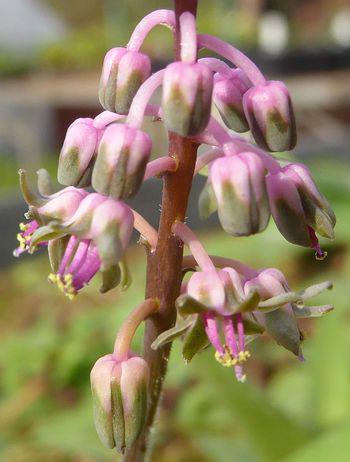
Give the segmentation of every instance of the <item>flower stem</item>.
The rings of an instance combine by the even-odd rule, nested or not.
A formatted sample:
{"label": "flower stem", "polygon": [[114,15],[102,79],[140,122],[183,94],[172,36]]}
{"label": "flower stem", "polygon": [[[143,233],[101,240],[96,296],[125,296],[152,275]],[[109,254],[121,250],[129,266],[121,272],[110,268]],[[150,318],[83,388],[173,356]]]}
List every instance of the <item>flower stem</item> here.
{"label": "flower stem", "polygon": [[212,271],[216,274],[215,266],[208,255],[201,243],[197,237],[191,229],[185,224],[181,222],[175,222],[172,228],[173,233],[181,239],[189,248],[196,261],[200,267],[204,271]]}
{"label": "flower stem", "polygon": [[147,165],[144,177],[144,181],[152,177],[170,172],[175,172],[177,168],[178,162],[172,157],[168,156],[164,156],[149,162]]}
{"label": "flower stem", "polygon": [[146,299],[131,312],[122,325],[118,331],[114,346],[114,355],[118,360],[122,361],[127,359],[129,354],[132,340],[139,325],[149,316],[153,313],[159,308],[159,304],[158,300],[154,299]]}
{"label": "flower stem", "polygon": [[140,128],[142,124],[146,111],[149,101],[156,90],[162,83],[164,71],[164,69],[155,73],[150,77],[141,85],[132,102],[126,122],[129,125],[135,128]]}
{"label": "flower stem", "polygon": [[198,157],[196,162],[195,171],[196,174],[209,163],[219,158],[224,156],[224,154],[222,150],[217,148],[214,148],[204,153]]}
{"label": "flower stem", "polygon": [[225,58],[229,60],[237,67],[243,70],[247,76],[251,81],[255,85],[263,85],[266,83],[266,79],[257,66],[243,53],[231,45],[220,39],[216,37],[204,34],[200,34],[198,37],[198,44],[199,48],[207,48],[219,54]]}
{"label": "flower stem", "polygon": [[[144,341],[144,357],[150,368],[150,384],[149,407],[144,431],[135,444],[123,457],[123,462],[144,462],[149,454],[151,449],[149,439],[158,407],[170,352],[170,343],[157,350],[152,350],[151,345],[161,332],[170,328],[175,324],[176,316],[175,301],[179,294],[181,285],[183,248],[181,241],[171,233],[171,227],[176,220],[182,221],[185,216],[188,202],[188,198],[192,183],[198,145],[190,140],[173,133],[169,133],[169,155],[178,159],[178,169],[174,172],[164,175],[164,182],[158,240],[155,252],[148,254],[146,298],[158,298],[160,303],[159,311],[146,321]],[[179,17],[183,12],[188,11],[195,15],[197,8],[197,0],[175,0],[176,27],[175,32],[175,57],[178,61],[181,57],[179,25]]]}
{"label": "flower stem", "polygon": [[173,11],[164,9],[154,11],[143,18],[138,24],[134,30],[128,43],[127,48],[134,51],[139,51],[145,39],[151,30],[155,27],[159,25],[165,25],[174,30],[175,26],[175,16]]}
{"label": "flower stem", "polygon": [[[244,276],[250,278],[256,277],[257,271],[241,262],[237,260],[229,258],[212,255],[208,255],[215,266],[217,268],[231,267]],[[197,266],[197,262],[193,255],[187,255],[183,257],[183,269],[190,268],[194,268]]]}
{"label": "flower stem", "polygon": [[181,60],[184,62],[192,63],[196,61],[197,55],[197,42],[196,23],[195,16],[191,13],[187,11],[183,12],[179,19],[180,24],[181,48]]}
{"label": "flower stem", "polygon": [[208,58],[202,58],[198,60],[198,62],[205,65],[210,68],[210,70],[216,73],[217,72],[229,76],[231,75],[232,70],[229,65],[227,65],[224,61],[220,60],[221,59],[206,57]]}
{"label": "flower stem", "polygon": [[156,230],[150,225],[151,224],[137,212],[132,209],[134,217],[134,227],[147,242],[149,244],[151,252],[154,252],[156,248],[158,239],[158,234]]}

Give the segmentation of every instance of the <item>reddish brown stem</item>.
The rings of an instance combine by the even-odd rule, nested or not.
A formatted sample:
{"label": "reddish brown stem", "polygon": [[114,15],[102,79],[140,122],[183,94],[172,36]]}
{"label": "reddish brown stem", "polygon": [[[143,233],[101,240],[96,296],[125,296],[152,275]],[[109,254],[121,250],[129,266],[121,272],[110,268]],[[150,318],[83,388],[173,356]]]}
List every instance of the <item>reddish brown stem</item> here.
{"label": "reddish brown stem", "polygon": [[[172,235],[171,228],[176,220],[183,221],[185,217],[193,176],[196,159],[197,145],[190,140],[173,133],[169,133],[169,155],[178,159],[178,167],[176,172],[165,175],[164,180],[162,204],[157,247],[155,252],[148,255],[147,268],[146,298],[158,298],[160,305],[158,313],[149,318],[146,324],[144,340],[144,356],[151,369],[149,408],[145,430],[133,448],[124,455],[123,462],[144,462],[147,458],[152,461],[158,458],[150,459],[150,431],[154,423],[154,419],[157,411],[170,352],[170,344],[159,350],[152,350],[151,345],[161,332],[170,328],[174,325],[176,317],[175,301],[180,291],[182,268],[183,246],[180,240]],[[186,10],[196,15],[197,5],[197,0],[175,0],[176,27],[175,34],[175,57],[179,61],[180,53],[179,16]]]}

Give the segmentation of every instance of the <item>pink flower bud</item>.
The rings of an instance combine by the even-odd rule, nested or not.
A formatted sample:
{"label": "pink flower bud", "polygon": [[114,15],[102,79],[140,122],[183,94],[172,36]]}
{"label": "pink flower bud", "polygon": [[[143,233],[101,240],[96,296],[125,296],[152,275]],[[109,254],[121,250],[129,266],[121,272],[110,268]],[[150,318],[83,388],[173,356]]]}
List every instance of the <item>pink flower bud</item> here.
{"label": "pink flower bud", "polygon": [[106,55],[104,60],[99,90],[99,97],[101,105],[107,110],[121,114],[127,114],[129,110],[132,101],[141,84],[151,75],[151,63],[149,57],[139,52],[127,50],[126,48],[112,48]]}
{"label": "pink flower bud", "polygon": [[272,215],[280,232],[288,241],[298,245],[315,248],[318,257],[322,259],[323,253],[320,249],[315,232],[329,239],[334,239],[334,234],[335,216],[327,201],[319,191],[315,185],[307,168],[299,164],[286,165],[280,172],[267,176],[267,186]]}
{"label": "pink flower bud", "polygon": [[114,123],[107,127],[101,140],[92,176],[92,184],[95,190],[102,194],[109,195],[117,199],[125,199],[130,197],[137,192],[142,183],[146,166],[150,156],[152,147],[152,142],[148,134],[140,130],[121,124]]}
{"label": "pink flower bud", "polygon": [[212,73],[204,64],[194,63],[176,62],[167,66],[164,73],[162,103],[164,114],[164,122],[168,129],[183,136],[195,135],[203,131],[209,122],[211,107],[211,102],[213,86],[213,78]]}
{"label": "pink flower bud", "polygon": [[80,118],[71,124],[67,131],[63,146],[60,154],[57,177],[59,182],[64,185],[71,186],[90,186],[92,168],[95,155],[97,151],[98,142],[101,130],[96,129],[93,124],[93,119],[87,118]]}
{"label": "pink flower bud", "polygon": [[263,85],[257,86],[250,89],[243,95],[243,104],[246,117],[255,140],[262,148],[272,151],[284,151],[294,149],[297,137],[294,113],[289,93],[287,88],[282,82],[276,81],[270,81]]}
{"label": "pink flower bud", "polygon": [[243,107],[243,96],[252,85],[244,73],[244,72],[239,69],[234,69],[229,76],[222,74],[215,74],[214,81],[213,100],[224,122],[229,128],[241,133],[249,130],[249,126],[247,122]]}
{"label": "pink flower bud", "polygon": [[147,396],[149,380],[149,367],[146,361],[140,357],[134,356],[124,360],[119,360],[112,353],[97,360],[92,369],[90,377],[93,402],[94,420],[96,429],[101,442],[109,448],[115,448],[120,452],[131,448],[143,429],[147,411]]}
{"label": "pink flower bud", "polygon": [[270,212],[265,183],[265,169],[262,160],[255,154],[251,152],[246,152],[236,155],[219,158],[212,163],[210,171],[210,180],[216,197],[220,222],[223,228],[226,232],[235,236],[246,236],[260,232],[264,230],[268,224]]}

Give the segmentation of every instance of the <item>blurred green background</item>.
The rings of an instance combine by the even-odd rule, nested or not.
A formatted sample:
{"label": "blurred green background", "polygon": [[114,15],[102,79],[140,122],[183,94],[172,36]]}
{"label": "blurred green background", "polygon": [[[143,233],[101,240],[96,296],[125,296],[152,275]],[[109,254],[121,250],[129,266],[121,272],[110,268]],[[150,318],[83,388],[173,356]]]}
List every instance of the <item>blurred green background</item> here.
{"label": "blurred green background", "polygon": [[[257,59],[270,78],[284,78],[290,87],[296,106],[300,136],[295,158],[309,164],[322,191],[329,199],[337,214],[336,241],[324,245],[329,257],[321,262],[315,261],[312,251],[291,246],[278,234],[272,222],[265,233],[248,239],[234,239],[218,229],[216,219],[199,225],[196,210],[197,183],[189,211],[189,217],[209,252],[241,259],[255,267],[275,266],[284,271],[293,290],[330,278],[335,282],[333,291],[322,295],[315,302],[334,303],[336,310],[319,320],[303,322],[305,363],[301,363],[263,336],[251,345],[252,357],[248,365],[248,382],[244,385],[236,383],[233,373],[216,362],[211,349],[196,357],[190,365],[183,365],[179,342],[174,343],[157,430],[154,434],[155,462],[310,462],[348,462],[350,451],[350,370],[349,347],[350,213],[349,134],[350,104],[349,79],[350,15],[348,1],[327,1],[199,0],[199,30],[208,33],[215,33],[241,47]],[[46,281],[50,266],[44,254],[12,262],[11,252],[16,243],[16,227],[25,209],[17,191],[17,168],[24,166],[32,172],[43,164],[54,174],[60,145],[68,124],[76,117],[98,113],[97,88],[101,62],[108,47],[125,44],[133,27],[144,14],[158,7],[171,7],[172,1],[106,0],[35,1],[31,0],[0,1],[2,13],[0,21],[0,207],[1,211],[0,274],[0,460],[6,462],[97,462],[118,460],[116,453],[102,448],[93,428],[89,387],[89,372],[96,358],[111,351],[116,330],[131,308],[142,299],[145,273],[145,257],[143,249],[135,244],[127,251],[134,283],[126,293],[116,290],[101,297],[96,280],[71,303]],[[171,41],[168,31],[152,32],[145,45],[158,67],[169,59]],[[149,221],[157,221],[159,197],[150,192],[160,187],[154,181],[134,208],[147,210]],[[156,154],[163,154],[166,144],[157,128],[152,127]],[[141,331],[133,346],[140,348]]]}

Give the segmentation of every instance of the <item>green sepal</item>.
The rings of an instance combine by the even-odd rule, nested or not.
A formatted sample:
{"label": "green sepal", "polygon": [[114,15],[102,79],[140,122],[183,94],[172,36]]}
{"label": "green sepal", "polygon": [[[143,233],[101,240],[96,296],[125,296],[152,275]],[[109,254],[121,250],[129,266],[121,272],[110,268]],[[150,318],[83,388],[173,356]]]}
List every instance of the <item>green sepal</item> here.
{"label": "green sepal", "polygon": [[294,303],[302,301],[302,298],[299,293],[295,292],[286,292],[270,298],[259,303],[258,308],[260,311],[267,312],[273,311],[284,305],[288,303]]}
{"label": "green sepal", "polygon": [[208,218],[216,211],[218,207],[216,197],[212,186],[210,181],[208,180],[202,190],[199,196],[198,202],[198,206],[200,219],[204,220]]}
{"label": "green sepal", "polygon": [[48,196],[52,195],[54,193],[54,189],[53,186],[49,172],[46,169],[42,168],[37,171],[37,184],[38,190],[41,195]]}
{"label": "green sepal", "polygon": [[247,297],[239,304],[237,309],[234,311],[235,313],[242,312],[240,313],[255,311],[258,307],[258,305],[261,299],[259,292],[257,290],[253,290],[251,291],[250,291]]}
{"label": "green sepal", "polygon": [[180,315],[183,316],[191,315],[192,314],[203,313],[208,311],[208,307],[187,294],[181,294],[176,300],[175,305]]}
{"label": "green sepal", "polygon": [[266,330],[276,342],[299,357],[301,354],[301,337],[294,314],[287,309],[282,308],[265,314],[265,320]]}
{"label": "green sepal", "polygon": [[331,290],[333,287],[333,283],[330,281],[324,281],[326,282],[319,283],[311,286],[299,292],[298,293],[301,299],[303,300],[307,300],[316,296],[326,290]]}
{"label": "green sepal", "polygon": [[130,270],[125,257],[119,262],[119,264],[121,272],[121,279],[120,283],[121,287],[121,290],[124,291],[128,290],[128,289],[132,283],[132,278]]}
{"label": "green sepal", "polygon": [[111,395],[112,419],[113,436],[115,444],[116,450],[119,452],[123,452],[125,449],[125,424],[124,413],[123,400],[121,388],[121,377],[122,373],[121,364],[116,364],[113,368],[110,385]]}
{"label": "green sepal", "polygon": [[298,307],[293,305],[293,311],[295,315],[297,318],[301,318],[320,317],[330,312],[334,309],[334,306],[332,305],[309,306],[305,306],[301,308]]}
{"label": "green sepal", "polygon": [[156,350],[162,347],[166,344],[171,342],[178,337],[182,336],[188,329],[192,324],[193,320],[190,316],[184,320],[179,321],[174,327],[161,333],[153,343],[152,342],[151,349]]}
{"label": "green sepal", "polygon": [[57,273],[64,254],[69,240],[71,236],[63,236],[65,237],[50,240],[48,244],[48,253],[50,265],[53,273]]}
{"label": "green sepal", "polygon": [[24,198],[27,203],[28,204],[35,207],[40,207],[46,204],[48,200],[44,197],[39,194],[39,193],[32,191],[29,187],[27,180],[27,175],[25,170],[21,169],[18,172],[19,175],[20,187]]}
{"label": "green sepal", "polygon": [[184,339],[182,354],[183,358],[186,363],[189,363],[196,354],[207,346],[209,342],[206,334],[204,324],[201,316],[195,314],[194,319],[192,326],[188,329]]}
{"label": "green sepal", "polygon": [[56,239],[62,237],[67,233],[64,229],[59,229],[55,226],[55,222],[52,222],[48,225],[39,227],[33,234],[31,240],[31,247],[33,247],[42,242],[48,241],[52,239]]}
{"label": "green sepal", "polygon": [[265,332],[265,328],[259,324],[249,319],[244,319],[243,322],[245,335],[252,335],[261,334]]}
{"label": "green sepal", "polygon": [[100,293],[105,293],[114,288],[117,287],[121,280],[121,272],[120,268],[118,264],[111,266],[101,272],[102,276],[102,284],[99,289]]}

